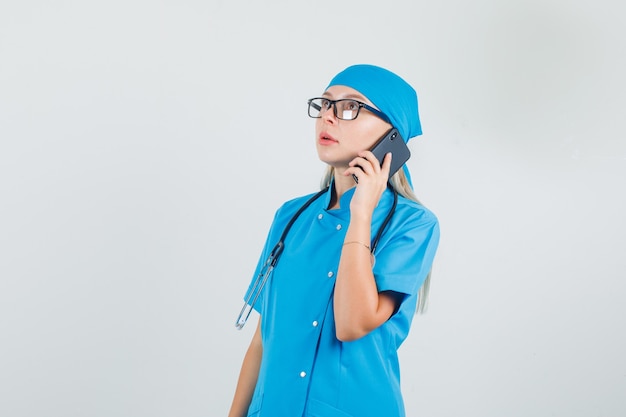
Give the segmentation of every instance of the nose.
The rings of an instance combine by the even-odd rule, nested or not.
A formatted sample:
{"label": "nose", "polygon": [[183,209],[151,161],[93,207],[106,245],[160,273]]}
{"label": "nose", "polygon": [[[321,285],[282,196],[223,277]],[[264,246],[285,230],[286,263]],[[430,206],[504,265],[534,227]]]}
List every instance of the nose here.
{"label": "nose", "polygon": [[325,121],[332,123],[336,123],[337,119],[335,114],[336,110],[336,104],[332,103],[326,110],[322,110],[321,114],[321,118]]}

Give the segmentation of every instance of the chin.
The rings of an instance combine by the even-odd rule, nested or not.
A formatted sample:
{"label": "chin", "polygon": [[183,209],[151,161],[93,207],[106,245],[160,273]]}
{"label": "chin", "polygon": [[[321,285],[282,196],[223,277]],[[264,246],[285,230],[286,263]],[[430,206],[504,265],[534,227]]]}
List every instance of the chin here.
{"label": "chin", "polygon": [[330,152],[325,148],[318,145],[317,149],[318,157],[320,161],[335,168],[341,167],[348,168],[348,164],[354,157],[348,159],[339,157],[337,157],[336,152]]}
{"label": "chin", "polygon": [[332,164],[333,158],[331,158],[328,154],[325,149],[318,146],[317,148],[317,152],[319,160],[327,164]]}

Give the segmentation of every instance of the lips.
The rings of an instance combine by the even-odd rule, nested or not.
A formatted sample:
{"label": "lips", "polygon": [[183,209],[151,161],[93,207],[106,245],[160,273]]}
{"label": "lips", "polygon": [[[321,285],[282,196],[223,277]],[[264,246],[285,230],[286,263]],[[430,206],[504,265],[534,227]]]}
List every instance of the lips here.
{"label": "lips", "polygon": [[338,143],[336,139],[326,132],[321,132],[318,139],[320,145],[330,145]]}

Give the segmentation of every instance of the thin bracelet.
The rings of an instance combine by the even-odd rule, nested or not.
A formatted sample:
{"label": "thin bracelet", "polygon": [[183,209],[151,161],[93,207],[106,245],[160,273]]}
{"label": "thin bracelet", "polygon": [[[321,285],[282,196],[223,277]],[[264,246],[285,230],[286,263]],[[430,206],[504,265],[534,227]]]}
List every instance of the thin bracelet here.
{"label": "thin bracelet", "polygon": [[370,246],[358,241],[347,241],[349,242],[344,242],[343,246],[345,246],[351,244],[359,244],[365,247],[366,248],[371,252],[371,250]]}

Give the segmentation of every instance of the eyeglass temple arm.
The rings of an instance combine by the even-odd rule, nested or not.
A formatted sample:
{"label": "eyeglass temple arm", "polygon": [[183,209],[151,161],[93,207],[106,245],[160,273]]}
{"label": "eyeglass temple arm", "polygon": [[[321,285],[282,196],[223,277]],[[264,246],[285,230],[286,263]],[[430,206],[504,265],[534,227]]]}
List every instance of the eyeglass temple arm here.
{"label": "eyeglass temple arm", "polygon": [[321,106],[317,105],[316,103],[311,100],[310,103],[309,101],[310,106],[314,107],[317,111],[321,111]]}

